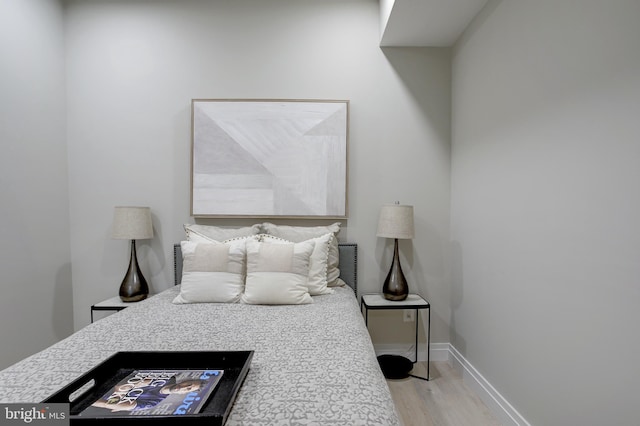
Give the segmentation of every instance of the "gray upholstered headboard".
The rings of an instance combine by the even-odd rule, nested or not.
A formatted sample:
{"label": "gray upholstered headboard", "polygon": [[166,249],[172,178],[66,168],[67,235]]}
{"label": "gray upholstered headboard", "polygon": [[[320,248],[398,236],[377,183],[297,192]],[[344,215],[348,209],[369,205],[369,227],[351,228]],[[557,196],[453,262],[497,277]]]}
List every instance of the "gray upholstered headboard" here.
{"label": "gray upholstered headboard", "polygon": [[[355,294],[357,295],[357,244],[353,243],[339,243],[339,258],[340,278],[353,289]],[[182,273],[182,257],[180,244],[174,244],[174,284],[176,285],[180,284]]]}

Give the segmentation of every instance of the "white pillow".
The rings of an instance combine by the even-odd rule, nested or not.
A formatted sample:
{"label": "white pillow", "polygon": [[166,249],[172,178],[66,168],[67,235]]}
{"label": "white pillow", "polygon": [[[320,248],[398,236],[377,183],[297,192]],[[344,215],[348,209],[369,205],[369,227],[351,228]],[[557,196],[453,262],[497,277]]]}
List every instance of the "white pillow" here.
{"label": "white pillow", "polygon": [[176,304],[216,302],[221,303],[235,303],[239,301],[244,287],[246,240],[238,240],[227,243],[210,242],[206,243],[198,243],[190,241],[182,241],[181,246],[183,261],[183,269],[180,292],[172,302]]}
{"label": "white pillow", "polygon": [[[308,289],[311,296],[327,294],[331,294],[335,292],[327,286],[327,277],[329,250],[330,245],[335,236],[331,232],[322,236],[308,240],[314,242],[315,246],[310,257],[309,272],[307,284]],[[266,234],[262,234],[262,241],[274,243],[291,243],[293,242]]]}
{"label": "white pillow", "polygon": [[244,292],[241,297],[241,302],[249,304],[307,304],[313,302],[307,287],[307,279],[309,272],[309,259],[315,246],[315,242],[309,241],[295,244],[291,243],[275,243],[248,241],[246,245],[247,261],[247,272]]}
{"label": "white pillow", "polygon": [[298,226],[276,225],[272,223],[266,222],[262,224],[262,232],[277,237],[296,243],[323,236],[328,233],[332,233],[334,237],[329,246],[329,251],[327,277],[328,287],[344,285],[344,281],[340,280],[338,240],[337,235],[340,230],[340,223],[338,222],[328,226],[312,226],[308,227]]}
{"label": "white pillow", "polygon": [[259,234],[261,229],[261,225],[257,224],[247,227],[227,228],[215,226],[195,224],[184,224],[184,228],[186,235],[187,241],[204,242],[215,241],[219,242],[240,237],[245,237]]}

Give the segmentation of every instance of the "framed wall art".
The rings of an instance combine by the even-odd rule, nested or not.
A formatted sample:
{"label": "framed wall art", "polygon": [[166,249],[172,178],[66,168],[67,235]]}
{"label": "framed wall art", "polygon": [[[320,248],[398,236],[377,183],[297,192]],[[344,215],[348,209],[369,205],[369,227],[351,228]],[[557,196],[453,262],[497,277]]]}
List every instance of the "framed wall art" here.
{"label": "framed wall art", "polygon": [[347,178],[348,100],[271,100],[193,99],[192,104],[192,141],[191,214],[196,217],[232,217],[345,218],[347,214]]}

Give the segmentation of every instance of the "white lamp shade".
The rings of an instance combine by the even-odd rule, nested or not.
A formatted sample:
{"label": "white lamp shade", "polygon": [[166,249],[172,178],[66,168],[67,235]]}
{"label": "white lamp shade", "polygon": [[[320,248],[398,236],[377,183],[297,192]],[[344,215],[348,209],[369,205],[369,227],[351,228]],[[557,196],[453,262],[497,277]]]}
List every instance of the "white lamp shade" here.
{"label": "white lamp shade", "polygon": [[414,236],[414,225],[413,206],[394,204],[388,204],[383,206],[380,212],[377,234],[378,237],[405,239],[412,239]]}
{"label": "white lamp shade", "polygon": [[149,239],[153,237],[153,232],[151,215],[149,207],[119,207],[115,207],[114,214],[112,232],[112,238],[117,239],[129,239],[133,240],[140,239]]}

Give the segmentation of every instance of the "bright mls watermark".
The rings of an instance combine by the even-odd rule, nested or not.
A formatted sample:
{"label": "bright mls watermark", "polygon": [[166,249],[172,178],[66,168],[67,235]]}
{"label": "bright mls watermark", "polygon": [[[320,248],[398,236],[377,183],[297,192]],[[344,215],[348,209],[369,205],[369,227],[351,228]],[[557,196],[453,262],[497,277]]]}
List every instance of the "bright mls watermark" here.
{"label": "bright mls watermark", "polygon": [[69,426],[69,404],[59,403],[51,403],[29,404],[14,403],[12,404],[0,404],[0,426],[25,424],[29,425],[56,426]]}

